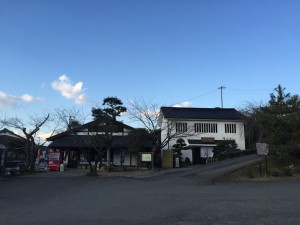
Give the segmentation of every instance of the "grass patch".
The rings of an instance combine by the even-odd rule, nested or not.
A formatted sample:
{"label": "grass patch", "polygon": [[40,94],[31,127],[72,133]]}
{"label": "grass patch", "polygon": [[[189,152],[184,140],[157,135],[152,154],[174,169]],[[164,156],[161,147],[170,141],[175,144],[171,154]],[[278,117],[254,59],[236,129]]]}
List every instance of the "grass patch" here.
{"label": "grass patch", "polygon": [[267,164],[268,169],[266,172],[266,168],[265,159],[262,160],[261,169],[261,175],[260,172],[259,163],[239,169],[225,175],[216,179],[219,181],[239,181],[260,180],[273,180],[277,178],[285,178],[289,177],[300,178],[300,158],[295,158],[297,157],[292,158],[292,162],[289,166],[282,160],[278,158],[274,157],[269,157]]}

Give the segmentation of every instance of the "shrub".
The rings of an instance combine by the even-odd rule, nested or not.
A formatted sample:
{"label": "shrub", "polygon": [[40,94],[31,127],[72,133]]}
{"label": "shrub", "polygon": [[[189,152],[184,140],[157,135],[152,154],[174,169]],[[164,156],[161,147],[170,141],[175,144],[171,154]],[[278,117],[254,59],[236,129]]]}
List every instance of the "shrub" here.
{"label": "shrub", "polygon": [[187,157],[186,156],[185,161],[186,165],[190,165],[191,163],[190,159]]}
{"label": "shrub", "polygon": [[289,165],[291,166],[287,166],[284,171],[284,174],[287,176],[294,176],[294,169],[293,165]]}
{"label": "shrub", "polygon": [[251,178],[255,178],[255,172],[253,170],[249,170],[248,172],[247,170],[248,177]]}
{"label": "shrub", "polygon": [[219,160],[229,159],[245,155],[253,154],[257,152],[254,150],[234,150],[236,151],[226,152],[222,152],[216,155],[215,157]]}
{"label": "shrub", "polygon": [[224,152],[231,152],[237,150],[237,145],[235,141],[236,140],[220,140],[222,141],[218,141],[218,145],[214,148],[213,152],[217,155]]}
{"label": "shrub", "polygon": [[279,169],[277,168],[273,168],[268,170],[268,174],[269,176],[278,177],[282,176],[282,171]]}

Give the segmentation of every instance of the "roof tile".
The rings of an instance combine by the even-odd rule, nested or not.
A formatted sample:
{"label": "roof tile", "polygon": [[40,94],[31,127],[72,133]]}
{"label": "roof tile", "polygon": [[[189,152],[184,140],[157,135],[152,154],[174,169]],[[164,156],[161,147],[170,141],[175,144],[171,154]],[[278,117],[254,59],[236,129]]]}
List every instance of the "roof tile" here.
{"label": "roof tile", "polygon": [[233,108],[191,108],[171,107],[161,107],[161,111],[163,115],[165,118],[174,119],[198,119],[209,120],[207,119],[214,120],[242,120],[243,118],[243,114]]}

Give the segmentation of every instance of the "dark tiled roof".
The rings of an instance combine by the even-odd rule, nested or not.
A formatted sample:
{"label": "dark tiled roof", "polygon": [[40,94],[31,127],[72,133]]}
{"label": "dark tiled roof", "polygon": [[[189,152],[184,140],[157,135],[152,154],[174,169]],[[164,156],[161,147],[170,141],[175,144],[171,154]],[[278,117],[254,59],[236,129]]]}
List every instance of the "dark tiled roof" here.
{"label": "dark tiled roof", "polygon": [[[96,145],[95,140],[93,136],[83,135],[77,135],[79,136],[73,135],[66,135],[55,139],[49,146],[51,148],[62,148],[60,149],[67,148],[85,148],[92,147]],[[125,136],[113,136],[113,142],[112,147],[115,148],[119,147],[123,147],[127,148],[127,137]]]}
{"label": "dark tiled roof", "polygon": [[210,120],[243,120],[243,115],[239,112],[236,110],[232,108],[192,108],[170,107],[161,107],[161,111],[163,115],[165,118],[174,119],[189,119]]}
{"label": "dark tiled roof", "polygon": [[[68,135],[71,135],[77,132],[83,131],[86,129],[87,129],[91,132],[99,132],[106,131],[107,129],[107,128],[96,120],[95,120],[79,126],[70,130],[57,134],[51,137],[47,138],[47,141],[53,141],[60,137]],[[118,133],[123,131],[125,129],[131,130],[135,128],[118,121],[116,121],[113,127],[110,128],[114,130],[113,131],[114,133]]]}

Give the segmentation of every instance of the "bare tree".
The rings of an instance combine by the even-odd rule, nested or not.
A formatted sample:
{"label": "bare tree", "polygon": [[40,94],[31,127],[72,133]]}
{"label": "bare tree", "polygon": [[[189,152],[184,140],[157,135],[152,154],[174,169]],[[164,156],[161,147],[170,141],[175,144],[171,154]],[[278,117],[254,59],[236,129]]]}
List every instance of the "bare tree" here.
{"label": "bare tree", "polygon": [[145,101],[145,99],[141,98],[139,99],[134,99],[129,101],[129,107],[127,113],[129,117],[133,122],[137,122],[141,124],[144,128],[151,132],[155,131],[159,129],[159,122],[161,118],[160,111],[160,106],[156,103],[154,103],[150,101]]}
{"label": "bare tree", "polygon": [[259,117],[261,113],[261,108],[265,106],[265,104],[261,102],[262,103],[255,103],[247,102],[245,106],[241,109],[240,110],[245,117],[245,134],[247,146],[249,148],[254,148],[257,141],[258,142],[262,142],[265,133],[264,129],[259,123]]}
{"label": "bare tree", "polygon": [[[22,131],[26,139],[26,152],[27,150],[26,158],[27,168],[29,171],[33,171],[34,169],[35,160],[37,156],[37,152],[39,148],[40,147],[36,145],[35,140],[36,134],[45,123],[50,120],[50,114],[48,114],[41,117],[36,116],[34,117],[30,117],[30,121],[26,125],[24,121],[19,118],[16,117],[2,120],[1,123],[5,126],[11,127],[19,130]],[[32,127],[29,130],[28,127]]]}
{"label": "bare tree", "polygon": [[[97,142],[94,142],[94,135],[89,132],[88,131],[86,135],[79,135],[75,133],[74,134],[76,138],[77,146],[82,153],[83,153],[85,158],[89,165],[90,171],[89,175],[97,175],[97,168],[100,156],[99,158],[99,156],[101,152],[101,148]],[[94,161],[94,165],[93,163]]]}
{"label": "bare tree", "polygon": [[[127,112],[128,117],[134,122],[136,122],[142,125],[157,141],[156,150],[160,150],[166,146],[167,146],[169,142],[173,139],[180,138],[193,135],[194,132],[192,128],[184,132],[176,132],[176,126],[177,120],[170,120],[164,124],[163,117],[160,111],[161,106],[151,101],[146,101],[142,98],[139,99],[134,99],[129,101],[129,106]],[[162,140],[161,138],[161,132],[165,132],[166,134]]]}
{"label": "bare tree", "polygon": [[81,135],[75,132],[74,133],[78,147],[80,150],[84,155],[89,165],[90,171],[90,175],[97,175],[97,171],[98,163],[100,164],[100,167],[102,167],[102,160],[103,156],[107,151],[107,150],[111,145],[112,139],[108,136],[101,134],[97,133],[103,126],[103,121],[99,120],[92,123],[91,123],[89,127],[88,126],[87,131],[80,131]]}
{"label": "bare tree", "polygon": [[69,130],[78,126],[84,124],[88,116],[83,110],[81,107],[81,109],[75,108],[77,107],[67,108],[62,107],[60,108],[55,109],[55,112],[53,116],[55,119],[56,124],[58,128],[59,133],[60,132],[64,131]]}

